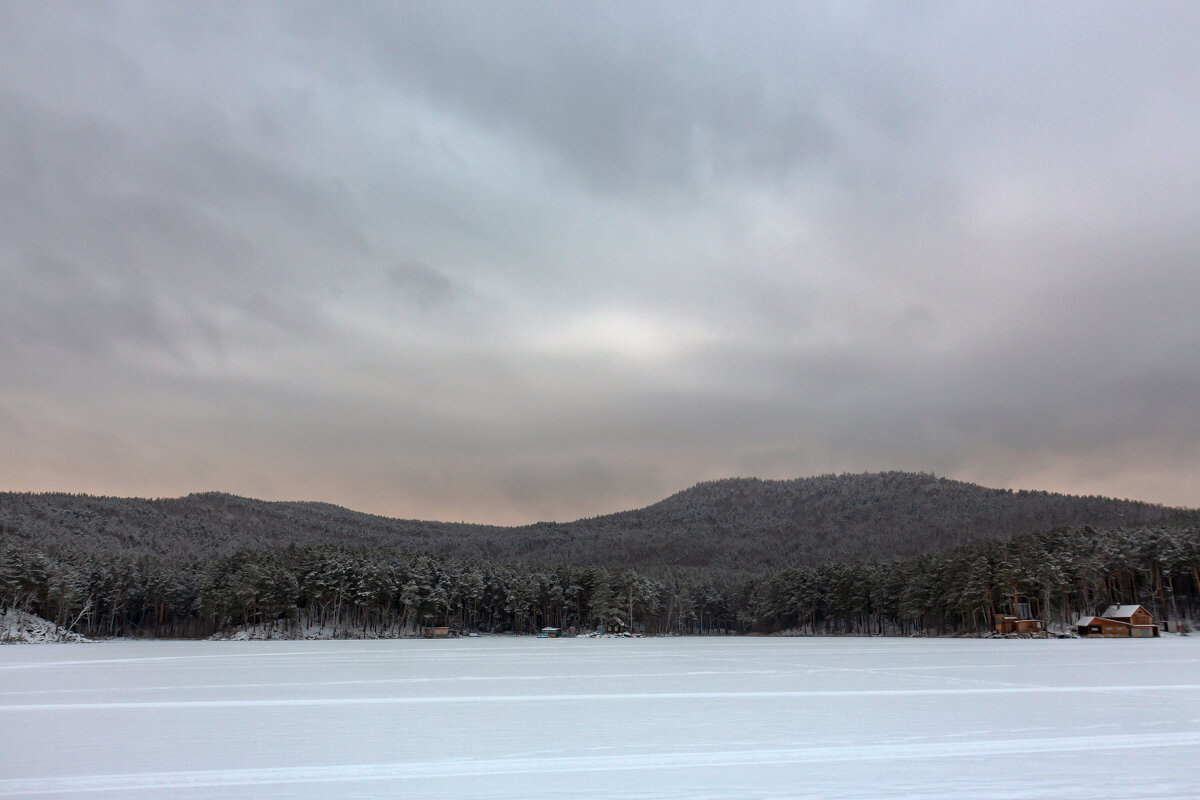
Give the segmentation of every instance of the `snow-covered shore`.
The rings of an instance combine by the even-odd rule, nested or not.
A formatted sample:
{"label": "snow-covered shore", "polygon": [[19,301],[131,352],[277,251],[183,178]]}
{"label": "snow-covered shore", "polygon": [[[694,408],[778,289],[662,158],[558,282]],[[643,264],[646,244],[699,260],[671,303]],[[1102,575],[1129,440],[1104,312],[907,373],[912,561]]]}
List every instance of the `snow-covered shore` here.
{"label": "snow-covered shore", "polygon": [[213,641],[331,640],[367,640],[411,638],[418,635],[414,630],[405,631],[394,627],[380,630],[370,629],[366,630],[342,625],[297,625],[281,620],[273,623],[239,627],[214,633],[209,639]]}
{"label": "snow-covered shore", "polygon": [[89,642],[89,639],[60,627],[40,617],[15,609],[0,609],[0,643],[7,644],[63,642]]}

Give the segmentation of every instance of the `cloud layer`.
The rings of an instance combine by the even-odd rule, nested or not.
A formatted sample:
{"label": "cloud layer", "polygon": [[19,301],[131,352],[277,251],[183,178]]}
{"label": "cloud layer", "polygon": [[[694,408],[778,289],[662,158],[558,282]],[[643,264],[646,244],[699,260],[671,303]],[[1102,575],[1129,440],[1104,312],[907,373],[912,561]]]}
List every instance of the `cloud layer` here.
{"label": "cloud layer", "polygon": [[1200,12],[1187,4],[753,4],[505,4],[39,3],[0,4],[0,487],[165,496],[217,488],[257,497],[324,500],[396,516],[499,522],[574,518],[645,504],[702,479],[731,475],[786,477],[838,471],[921,469],[993,485],[1108,494],[1200,507],[1200,193],[1200,75],[1193,66]]}

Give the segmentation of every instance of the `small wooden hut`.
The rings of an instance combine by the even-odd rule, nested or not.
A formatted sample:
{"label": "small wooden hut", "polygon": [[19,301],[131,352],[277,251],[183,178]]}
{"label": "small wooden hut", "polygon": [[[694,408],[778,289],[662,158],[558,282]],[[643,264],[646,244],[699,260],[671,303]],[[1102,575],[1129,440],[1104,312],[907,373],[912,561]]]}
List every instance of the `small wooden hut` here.
{"label": "small wooden hut", "polygon": [[999,634],[1026,634],[1041,633],[1045,631],[1045,625],[1040,619],[1023,618],[1016,615],[996,613],[994,617],[994,631]]}

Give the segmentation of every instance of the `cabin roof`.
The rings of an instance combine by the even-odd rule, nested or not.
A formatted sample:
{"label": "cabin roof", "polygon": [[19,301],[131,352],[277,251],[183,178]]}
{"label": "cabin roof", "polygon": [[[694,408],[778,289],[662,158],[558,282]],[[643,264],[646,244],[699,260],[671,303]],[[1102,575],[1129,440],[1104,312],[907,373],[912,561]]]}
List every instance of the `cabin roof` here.
{"label": "cabin roof", "polygon": [[1109,623],[1121,625],[1132,625],[1128,622],[1120,619],[1115,619],[1103,616],[1086,616],[1079,619],[1075,625],[1083,625],[1101,623]]}
{"label": "cabin roof", "polygon": [[1140,610],[1145,611],[1141,605],[1112,605],[1107,608],[1102,616],[1109,618],[1118,617],[1131,617]]}

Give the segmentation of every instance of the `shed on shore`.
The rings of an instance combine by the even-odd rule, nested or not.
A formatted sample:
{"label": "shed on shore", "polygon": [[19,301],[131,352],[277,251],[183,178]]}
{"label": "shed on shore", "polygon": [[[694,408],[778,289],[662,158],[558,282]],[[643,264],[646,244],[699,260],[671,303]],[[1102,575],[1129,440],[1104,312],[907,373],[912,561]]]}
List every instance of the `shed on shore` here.
{"label": "shed on shore", "polygon": [[997,634],[1025,634],[1040,633],[1045,631],[1045,627],[1042,621],[1038,619],[1020,617],[1016,615],[1006,614],[994,614],[994,629]]}

